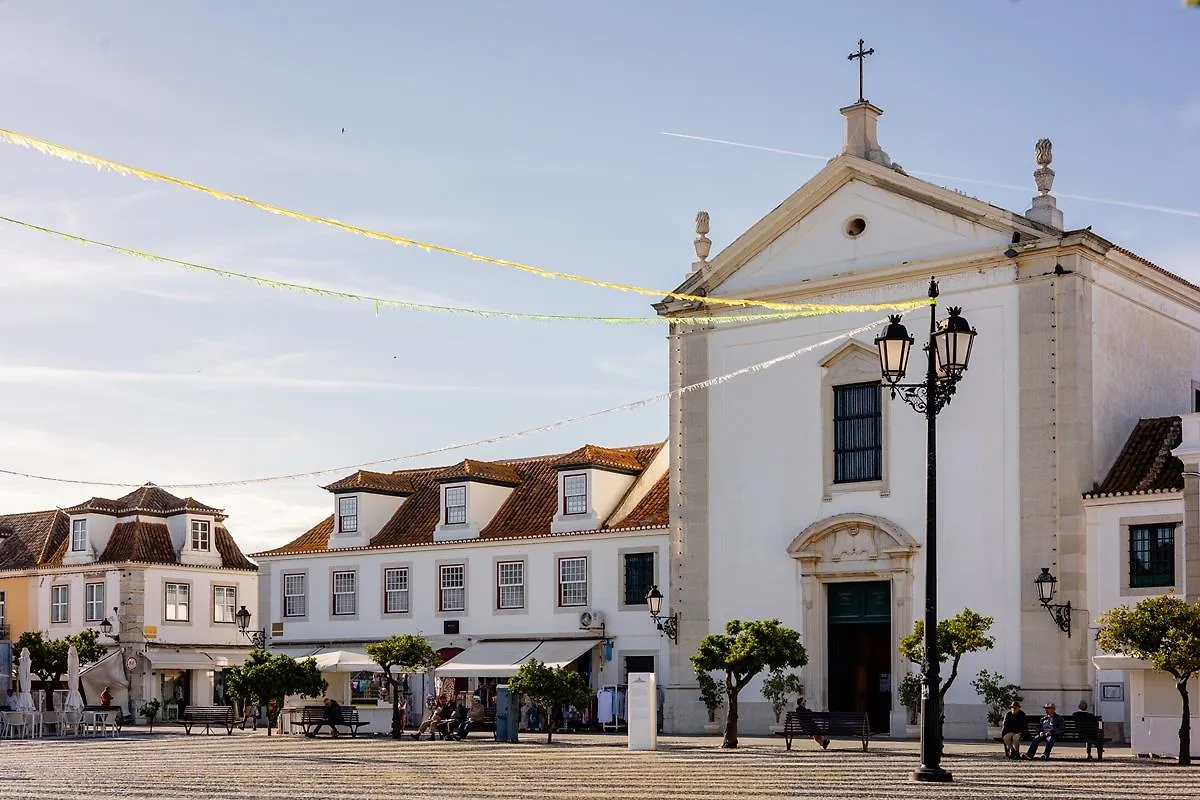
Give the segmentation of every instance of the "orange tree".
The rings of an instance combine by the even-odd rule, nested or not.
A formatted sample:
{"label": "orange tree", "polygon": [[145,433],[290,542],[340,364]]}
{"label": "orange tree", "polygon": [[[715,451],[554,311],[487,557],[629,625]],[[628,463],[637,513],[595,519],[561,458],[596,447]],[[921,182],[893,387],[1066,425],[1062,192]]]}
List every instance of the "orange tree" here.
{"label": "orange tree", "polygon": [[436,654],[423,636],[410,634],[402,634],[368,645],[366,649],[368,655],[382,668],[391,690],[392,706],[392,721],[391,734],[393,738],[401,738],[404,727],[399,705],[403,677],[409,674],[426,673],[438,665],[438,659]]}

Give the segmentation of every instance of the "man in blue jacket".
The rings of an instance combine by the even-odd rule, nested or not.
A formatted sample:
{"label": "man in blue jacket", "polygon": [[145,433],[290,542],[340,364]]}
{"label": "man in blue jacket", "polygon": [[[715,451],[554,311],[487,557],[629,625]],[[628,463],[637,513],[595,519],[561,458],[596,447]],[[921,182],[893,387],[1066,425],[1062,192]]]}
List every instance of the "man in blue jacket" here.
{"label": "man in blue jacket", "polygon": [[1032,741],[1024,758],[1031,760],[1036,757],[1036,753],[1039,743],[1045,743],[1043,759],[1048,761],[1054,742],[1062,734],[1064,727],[1062,717],[1057,714],[1054,703],[1047,703],[1044,707],[1045,714],[1040,719],[1037,732]]}

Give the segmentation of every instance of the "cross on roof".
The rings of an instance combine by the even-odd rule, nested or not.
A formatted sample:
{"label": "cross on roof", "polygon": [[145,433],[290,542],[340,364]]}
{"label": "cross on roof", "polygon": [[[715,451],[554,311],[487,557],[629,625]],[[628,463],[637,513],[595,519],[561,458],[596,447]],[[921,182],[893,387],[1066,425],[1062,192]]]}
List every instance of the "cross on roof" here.
{"label": "cross on roof", "polygon": [[863,69],[866,57],[875,53],[874,48],[864,50],[864,39],[858,40],[858,48],[857,52],[851,52],[848,57],[848,61],[858,59],[859,63],[859,102],[866,102],[864,95],[863,80]]}

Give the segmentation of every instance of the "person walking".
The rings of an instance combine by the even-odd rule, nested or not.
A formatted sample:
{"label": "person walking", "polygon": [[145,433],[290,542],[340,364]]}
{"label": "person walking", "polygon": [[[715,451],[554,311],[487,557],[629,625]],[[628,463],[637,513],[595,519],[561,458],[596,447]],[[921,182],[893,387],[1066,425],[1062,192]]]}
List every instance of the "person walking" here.
{"label": "person walking", "polygon": [[1047,703],[1044,707],[1044,713],[1039,722],[1038,731],[1024,757],[1031,760],[1035,758],[1039,744],[1045,744],[1042,760],[1048,760],[1053,746],[1058,736],[1062,734],[1064,727],[1062,717],[1056,713],[1055,703]]}
{"label": "person walking", "polygon": [[1001,737],[1004,745],[1006,757],[1012,759],[1021,759],[1020,748],[1021,737],[1025,734],[1027,716],[1018,701],[1013,701],[1010,708],[1005,714],[1002,725]]}

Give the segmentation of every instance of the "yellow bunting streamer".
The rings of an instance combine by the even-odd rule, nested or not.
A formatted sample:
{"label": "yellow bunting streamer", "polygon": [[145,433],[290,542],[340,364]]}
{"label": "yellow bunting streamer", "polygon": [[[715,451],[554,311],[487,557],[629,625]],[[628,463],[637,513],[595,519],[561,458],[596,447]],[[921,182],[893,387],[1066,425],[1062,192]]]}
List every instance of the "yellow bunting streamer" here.
{"label": "yellow bunting streamer", "polygon": [[890,309],[903,311],[924,305],[927,301],[919,300],[885,304],[845,305],[776,302],[741,298],[711,297],[664,291],[633,285],[600,280],[570,273],[548,270],[511,260],[490,257],[451,247],[380,232],[328,218],[287,209],[185,180],[117,162],[13,131],[0,128],[0,141],[29,148],[60,159],[146,180],[168,183],[219,199],[244,204],[273,214],[332,227],[362,236],[405,246],[419,247],[429,252],[440,252],[480,262],[507,267],[551,279],[561,279],[598,287],[661,298],[665,297],[717,306],[742,307],[757,307],[782,311],[814,311],[821,313],[886,310]]}
{"label": "yellow bunting streamer", "polygon": [[828,312],[815,310],[742,315],[705,315],[679,318],[540,314],[424,304],[290,282],[188,262],[92,239],[0,215],[0,221],[73,241],[82,244],[100,247],[129,256],[229,278],[247,281],[260,286],[290,290],[336,299],[372,302],[377,313],[383,308],[425,312],[469,314],[481,317],[546,322],[596,322],[614,325],[621,324],[722,324],[787,319],[822,315]]}
{"label": "yellow bunting streamer", "polygon": [[[878,320],[775,357],[711,378],[639,400],[570,417],[547,424],[468,442],[450,444],[416,453],[347,465],[294,473],[246,479],[206,482],[163,484],[164,489],[204,489],[237,486],[243,486],[341,473],[436,455],[457,450],[484,446],[562,428],[575,423],[614,413],[633,410],[689,393],[709,389],[746,375],[766,370],[837,342],[871,330],[887,321]],[[135,488],[140,484],[88,480],[44,475],[0,468],[1,475],[58,483],[92,486]]]}

